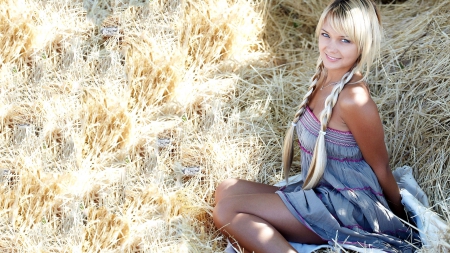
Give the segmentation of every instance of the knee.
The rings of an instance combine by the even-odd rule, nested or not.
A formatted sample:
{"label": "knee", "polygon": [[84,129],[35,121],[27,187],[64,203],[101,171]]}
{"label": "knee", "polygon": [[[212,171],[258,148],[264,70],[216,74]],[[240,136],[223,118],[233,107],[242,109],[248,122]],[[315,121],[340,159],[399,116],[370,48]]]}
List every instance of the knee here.
{"label": "knee", "polygon": [[227,196],[227,192],[229,188],[236,184],[239,180],[237,179],[226,179],[220,183],[217,187],[215,193],[215,200],[216,206],[220,201],[220,200]]}
{"label": "knee", "polygon": [[238,180],[236,179],[226,179],[220,183],[217,187],[215,193],[215,206],[213,210],[213,220],[215,225],[218,229],[222,230],[223,227],[227,226],[231,221],[233,213],[232,204],[232,198],[226,198],[230,195],[226,193],[228,192],[229,188],[236,184]]}
{"label": "knee", "polygon": [[224,221],[222,207],[220,203],[216,203],[216,204],[213,210],[213,221],[216,228],[221,230],[222,228],[226,223],[226,221]]}
{"label": "knee", "polygon": [[234,207],[233,201],[233,197],[228,197],[230,198],[224,198],[217,202],[213,210],[213,220],[216,227],[217,228],[221,230],[229,224],[232,220],[236,213],[236,209]]}

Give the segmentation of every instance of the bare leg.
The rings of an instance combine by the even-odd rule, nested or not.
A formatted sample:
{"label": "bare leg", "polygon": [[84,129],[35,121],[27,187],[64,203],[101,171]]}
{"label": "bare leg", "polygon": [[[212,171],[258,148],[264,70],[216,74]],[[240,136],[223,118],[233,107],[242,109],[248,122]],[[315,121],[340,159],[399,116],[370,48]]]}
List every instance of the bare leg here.
{"label": "bare leg", "polygon": [[240,246],[248,250],[258,252],[296,252],[287,241],[306,243],[323,243],[324,241],[295,218],[286,207],[277,194],[254,194],[252,195],[238,195],[225,198],[220,201],[214,210],[214,220],[217,227],[222,229],[223,233],[231,235],[239,242]]}
{"label": "bare leg", "polygon": [[295,218],[287,208],[278,195],[273,193],[263,193],[261,194],[250,194],[232,195],[225,197],[219,197],[219,201],[214,209],[213,216],[215,224],[225,235],[229,235],[233,237],[238,241],[240,246],[250,251],[254,251],[258,253],[265,252],[296,252],[287,241],[319,244],[324,242],[320,237],[306,227]]}
{"label": "bare leg", "polygon": [[219,203],[221,199],[227,197],[237,195],[251,194],[268,193],[274,193],[280,188],[274,186],[255,182],[237,179],[227,179],[220,183],[215,192],[215,204]]}
{"label": "bare leg", "polygon": [[[231,196],[240,195],[250,194],[267,193],[275,193],[278,189],[278,187],[256,182],[239,179],[230,178],[223,181],[219,184],[215,192],[215,204],[219,203],[221,199]],[[240,247],[235,238],[230,238],[230,241],[236,248],[240,250],[239,252],[250,253],[250,251]],[[229,237],[229,233],[224,230],[220,230],[225,236]]]}

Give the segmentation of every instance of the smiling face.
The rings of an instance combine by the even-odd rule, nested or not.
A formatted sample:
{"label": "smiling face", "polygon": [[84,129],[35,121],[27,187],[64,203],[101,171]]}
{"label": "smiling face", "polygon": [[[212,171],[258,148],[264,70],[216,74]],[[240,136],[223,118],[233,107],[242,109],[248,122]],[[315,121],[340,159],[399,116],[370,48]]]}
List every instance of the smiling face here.
{"label": "smiling face", "polygon": [[324,66],[328,71],[328,73],[334,72],[343,74],[351,69],[351,68],[355,63],[359,56],[358,47],[346,34],[343,34],[333,29],[327,19],[325,19],[319,34],[319,46],[320,56],[323,62]]}

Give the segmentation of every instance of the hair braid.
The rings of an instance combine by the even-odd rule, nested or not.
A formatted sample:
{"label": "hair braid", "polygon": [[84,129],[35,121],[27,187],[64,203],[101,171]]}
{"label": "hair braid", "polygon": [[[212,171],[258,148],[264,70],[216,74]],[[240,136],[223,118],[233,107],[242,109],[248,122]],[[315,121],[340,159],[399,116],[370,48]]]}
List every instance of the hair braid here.
{"label": "hair braid", "polygon": [[[323,12],[316,27],[316,37],[319,38],[323,26],[326,20],[334,30],[346,35],[357,45],[359,56],[350,72],[346,73],[341,79],[339,83],[335,85],[331,93],[325,100],[325,107],[319,116],[321,124],[320,129],[309,170],[303,186],[304,189],[312,189],[320,180],[326,167],[327,157],[325,143],[325,136],[327,125],[331,117],[332,110],[337,101],[339,94],[347,83],[352,79],[353,75],[366,67],[366,72],[363,76],[363,81],[367,76],[371,66],[379,55],[380,43],[382,39],[382,30],[379,13],[375,2],[371,0],[333,0]],[[319,81],[326,80],[327,72],[320,57],[319,57],[315,74],[312,78],[311,84],[294,118],[293,125],[287,131],[283,148],[283,165],[285,176],[287,182],[290,167],[292,162],[292,144],[294,127],[300,117],[304,112],[309,99]]]}
{"label": "hair braid", "polygon": [[316,69],[315,73],[311,79],[311,83],[302,101],[299,106],[299,108],[295,115],[291,125],[287,130],[284,140],[283,147],[282,157],[284,176],[287,184],[288,184],[288,180],[290,168],[292,164],[293,154],[293,144],[292,146],[293,140],[294,130],[299,118],[304,112],[309,99],[315,88],[317,83],[322,75],[324,70],[323,62],[319,60]]}
{"label": "hair braid", "polygon": [[337,101],[338,97],[340,93],[344,87],[352,78],[356,70],[354,67],[351,71],[346,73],[328,96],[325,101],[325,106],[323,110],[320,115],[320,121],[321,125],[319,133],[314,150],[314,154],[313,155],[308,173],[303,186],[303,189],[307,190],[315,187],[320,180],[324,172],[326,166],[327,160],[327,155],[325,143],[325,134],[329,120],[330,120],[333,108]]}

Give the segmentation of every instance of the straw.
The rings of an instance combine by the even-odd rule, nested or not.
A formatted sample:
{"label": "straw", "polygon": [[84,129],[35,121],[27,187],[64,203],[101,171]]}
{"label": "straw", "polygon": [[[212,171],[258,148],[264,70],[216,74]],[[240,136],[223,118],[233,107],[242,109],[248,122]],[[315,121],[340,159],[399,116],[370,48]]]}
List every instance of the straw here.
{"label": "straw", "polygon": [[[0,186],[0,248],[6,252],[96,252],[101,250],[115,252],[222,252],[227,242],[211,222],[215,188],[223,179],[234,177],[270,184],[282,181],[281,150],[283,136],[306,89],[318,56],[316,40],[313,35],[318,18],[328,1],[261,0],[151,1],[62,1],[2,0],[0,4]],[[449,0],[409,1],[384,1],[380,4],[385,30],[380,62],[373,68],[369,81],[370,90],[380,110],[391,167],[410,165],[419,184],[427,194],[433,211],[450,222],[450,174],[449,170],[450,102],[450,41]],[[291,173],[301,172],[297,149]],[[448,244],[438,242],[436,252],[444,252]]]}

